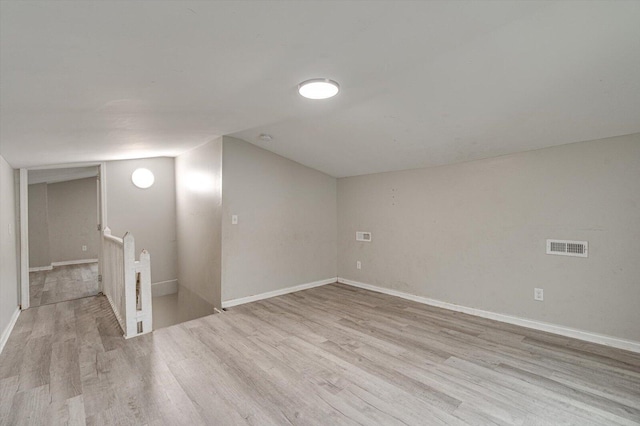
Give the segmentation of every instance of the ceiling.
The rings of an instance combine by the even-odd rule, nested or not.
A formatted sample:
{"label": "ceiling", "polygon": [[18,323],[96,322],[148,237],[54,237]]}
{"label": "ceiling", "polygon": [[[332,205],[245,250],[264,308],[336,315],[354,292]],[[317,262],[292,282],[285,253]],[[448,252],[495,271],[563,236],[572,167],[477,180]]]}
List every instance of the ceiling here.
{"label": "ceiling", "polygon": [[[505,2],[501,1],[347,2],[196,2],[192,1],[68,2],[0,2],[0,152],[13,167],[160,156],[174,156],[222,135],[232,135],[336,177],[446,164],[592,139],[640,132],[640,2]],[[328,101],[302,99],[295,90],[300,81],[318,77],[332,78],[341,84],[341,93]],[[270,143],[258,140],[260,132],[274,136]]]}

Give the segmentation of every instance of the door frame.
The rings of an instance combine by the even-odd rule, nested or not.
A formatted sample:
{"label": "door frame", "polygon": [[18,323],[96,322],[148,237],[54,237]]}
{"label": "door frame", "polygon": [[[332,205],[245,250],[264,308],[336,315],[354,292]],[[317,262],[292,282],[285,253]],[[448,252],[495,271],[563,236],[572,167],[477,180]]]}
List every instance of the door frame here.
{"label": "door frame", "polygon": [[[29,297],[29,241],[28,218],[28,174],[29,170],[59,169],[65,168],[86,167],[98,166],[98,201],[99,205],[98,212],[98,231],[101,237],[106,226],[107,214],[106,183],[106,162],[84,162],[82,163],[72,163],[26,168],[19,169],[19,212],[20,234],[20,309],[23,310],[30,308]],[[100,240],[98,252],[98,264],[99,276],[102,276],[103,259],[102,244]],[[98,283],[99,292],[103,291],[101,279]]]}

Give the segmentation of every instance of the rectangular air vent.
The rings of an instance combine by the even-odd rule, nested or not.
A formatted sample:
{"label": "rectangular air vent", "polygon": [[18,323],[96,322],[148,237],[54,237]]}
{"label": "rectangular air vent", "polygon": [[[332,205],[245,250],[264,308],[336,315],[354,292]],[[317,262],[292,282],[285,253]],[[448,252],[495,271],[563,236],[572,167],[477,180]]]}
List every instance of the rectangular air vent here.
{"label": "rectangular air vent", "polygon": [[568,256],[581,257],[588,257],[588,241],[582,241],[559,240],[548,239],[546,253],[548,254]]}
{"label": "rectangular air vent", "polygon": [[369,232],[365,232],[359,231],[357,232],[356,233],[356,240],[359,241],[370,242],[371,240],[371,233]]}

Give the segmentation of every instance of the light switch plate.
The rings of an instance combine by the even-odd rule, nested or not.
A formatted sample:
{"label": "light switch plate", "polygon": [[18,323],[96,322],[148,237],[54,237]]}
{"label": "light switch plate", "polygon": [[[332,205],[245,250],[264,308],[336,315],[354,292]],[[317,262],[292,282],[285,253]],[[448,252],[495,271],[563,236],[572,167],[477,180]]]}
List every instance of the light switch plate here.
{"label": "light switch plate", "polygon": [[238,223],[238,216],[236,215],[232,215],[232,223],[233,225],[237,225]]}

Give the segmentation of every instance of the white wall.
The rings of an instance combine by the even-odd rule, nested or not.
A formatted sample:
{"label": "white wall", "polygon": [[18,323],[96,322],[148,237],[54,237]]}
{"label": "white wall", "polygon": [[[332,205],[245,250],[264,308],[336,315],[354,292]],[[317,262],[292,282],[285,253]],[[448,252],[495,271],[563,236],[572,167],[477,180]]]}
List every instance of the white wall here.
{"label": "white wall", "polygon": [[[222,300],[226,301],[336,277],[336,179],[310,168],[257,147],[239,139],[223,137],[223,152],[222,285]],[[231,225],[231,215],[238,215],[239,224]]]}
{"label": "white wall", "polygon": [[[98,167],[78,167],[29,170],[28,175],[29,267],[33,268],[49,266],[54,262],[94,259],[98,257],[100,237],[97,230],[98,216],[98,194],[97,181]],[[86,251],[81,250],[83,246],[87,247]]]}
{"label": "white wall", "polygon": [[222,167],[222,140],[221,138],[181,155],[175,159],[176,182],[178,257],[178,280],[181,287],[185,287],[216,307],[221,308],[221,273]]}
{"label": "white wall", "polygon": [[[47,185],[47,201],[49,242],[51,262],[59,262],[90,259],[98,259],[98,252],[99,234],[97,229],[98,217],[98,211],[97,207],[98,199],[97,178],[92,178],[79,179]],[[33,210],[33,206],[29,203],[29,215]],[[33,250],[30,237],[29,251]],[[82,246],[86,246],[87,250],[82,252]]]}
{"label": "white wall", "polygon": [[[45,183],[33,184],[28,186],[29,208],[29,268],[49,266],[54,262],[59,262],[92,259],[97,259],[98,255],[99,234],[97,230],[97,197],[98,191],[95,177],[87,178],[49,184]],[[86,246],[87,250],[82,252],[82,246]]]}
{"label": "white wall", "polygon": [[51,265],[51,259],[49,243],[49,224],[47,200],[47,183],[28,185],[28,205],[29,209],[28,216],[29,246],[29,268],[42,267],[47,267]]}
{"label": "white wall", "polygon": [[[113,235],[122,236],[126,232],[131,232],[135,238],[137,257],[142,249],[147,249],[151,256],[151,274],[153,283],[176,280],[177,274],[175,192],[174,159],[162,157],[147,159],[112,161],[106,163],[107,204],[107,225],[111,228]],[[155,177],[155,184],[147,189],[140,189],[134,186],[131,180],[131,175],[135,169],[142,167],[151,170]]]}
{"label": "white wall", "polygon": [[[460,305],[537,320],[636,341],[640,340],[640,134],[573,144],[449,166],[338,179],[338,268],[340,277]],[[589,241],[589,258],[579,258],[545,255],[545,241],[549,238]],[[355,231],[372,231],[372,243],[355,242]],[[533,301],[533,287],[544,288],[545,302]],[[362,270],[356,270],[356,260],[362,261]]]}
{"label": "white wall", "polygon": [[17,249],[16,230],[17,226],[16,219],[16,203],[14,171],[1,155],[0,157],[0,272],[0,336],[4,337],[11,320],[18,306],[18,290]]}

